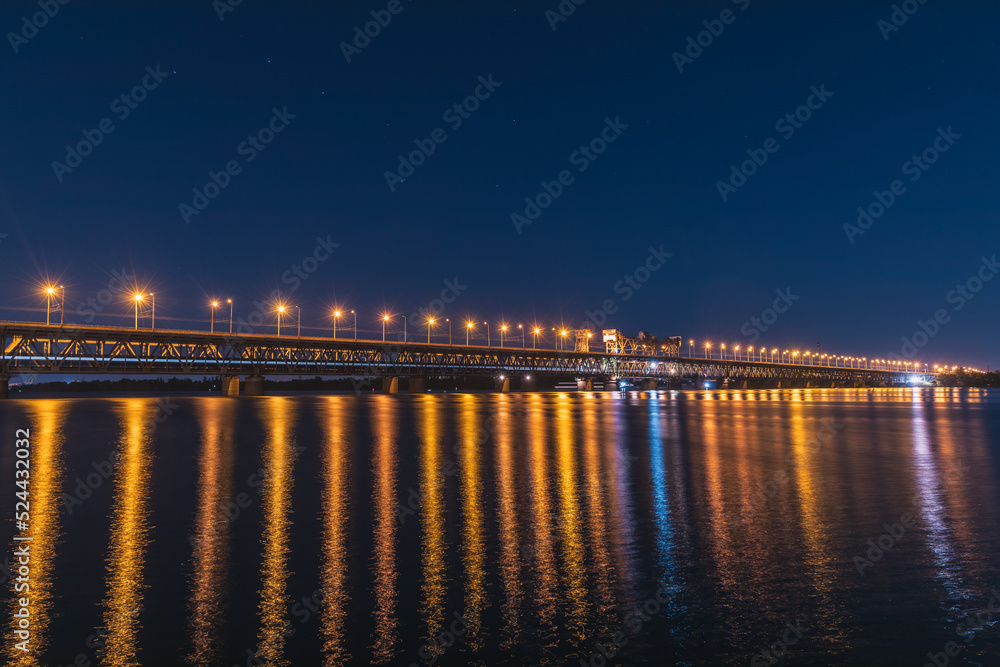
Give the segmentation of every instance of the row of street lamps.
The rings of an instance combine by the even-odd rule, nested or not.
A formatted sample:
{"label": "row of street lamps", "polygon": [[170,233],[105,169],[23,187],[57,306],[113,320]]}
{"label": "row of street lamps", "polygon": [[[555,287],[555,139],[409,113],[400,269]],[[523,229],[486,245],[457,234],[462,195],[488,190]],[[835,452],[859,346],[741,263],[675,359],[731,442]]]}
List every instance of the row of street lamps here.
{"label": "row of street lamps", "polygon": [[[769,349],[765,346],[749,346],[741,349],[741,345],[730,346],[728,354],[726,344],[722,343],[719,347],[719,359],[723,360],[769,362],[775,362],[774,356],[778,354],[778,363],[797,363],[808,365],[872,370],[911,371],[916,372],[922,367],[925,371],[929,365],[925,363],[878,359],[860,358],[851,356],[815,353],[807,351],[785,350],[779,352],[779,348]],[[705,342],[703,358],[712,359],[712,342]],[[689,338],[689,357],[695,358],[695,341]],[[948,369],[934,364],[935,369]]]}
{"label": "row of street lamps", "polygon": [[[921,366],[926,370],[929,365],[920,363],[816,353],[806,351],[769,349],[765,346],[752,346],[731,345],[728,352],[725,343],[718,346],[719,360],[774,362],[777,354],[779,363],[798,363],[810,365],[876,370],[905,371],[918,371]],[[65,288],[61,285],[47,285],[44,290],[47,298],[46,324],[50,324],[52,301],[56,294],[60,294],[60,325],[64,324],[65,300]],[[135,309],[135,328],[139,329],[139,308],[148,296],[150,304],[151,329],[155,328],[155,293],[134,292],[132,296]],[[274,305],[277,318],[277,334],[280,338],[282,317],[293,307],[297,312],[297,335],[301,337],[301,311],[299,307],[279,303]],[[357,314],[354,309],[347,311],[337,308],[332,311],[333,325],[333,338],[337,340],[337,325],[340,318],[348,314],[353,315],[353,338],[357,340]],[[565,341],[569,331],[561,327],[554,336],[553,349],[565,349]],[[215,312],[221,305],[220,300],[210,301],[211,312],[210,332],[214,333]],[[427,329],[427,343],[431,342],[432,327],[441,321],[429,316],[425,322]],[[475,329],[477,322],[465,321],[466,346],[470,346],[470,335]],[[511,326],[502,322],[499,327],[501,348],[505,347],[506,335]],[[382,341],[386,340],[386,325],[392,321],[392,314],[384,313],[381,318],[382,328]],[[714,359],[711,341],[705,341],[703,349],[703,359]],[[229,334],[233,333],[233,299],[226,299],[229,309]],[[543,329],[536,325],[531,330],[533,341],[532,349],[537,349],[537,340]],[[522,324],[518,324],[523,350],[526,346],[527,333]],[[491,333],[489,321],[484,321],[487,337],[487,347],[491,347]],[[689,339],[689,357],[695,358],[695,339]],[[400,315],[403,321],[404,344],[407,341],[407,316]],[[453,344],[451,318],[445,318],[449,328],[449,345]],[[933,365],[934,371],[948,372],[949,366]]]}

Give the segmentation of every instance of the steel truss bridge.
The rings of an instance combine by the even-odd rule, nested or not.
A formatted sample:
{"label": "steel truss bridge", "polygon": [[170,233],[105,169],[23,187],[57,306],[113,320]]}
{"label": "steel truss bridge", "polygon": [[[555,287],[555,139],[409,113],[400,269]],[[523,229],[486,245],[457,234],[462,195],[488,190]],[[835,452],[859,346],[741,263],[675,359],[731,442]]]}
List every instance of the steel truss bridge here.
{"label": "steel truss bridge", "polygon": [[[383,377],[474,376],[553,376],[614,379],[623,378],[654,380],[693,376],[721,379],[766,379],[846,383],[901,384],[912,378],[913,373],[786,363],[742,361],[544,349],[388,342],[354,339],[212,333],[194,331],[0,322],[0,389],[6,389],[7,377],[18,374],[96,374],[249,376],[284,375]],[[918,374],[923,381],[934,375]]]}

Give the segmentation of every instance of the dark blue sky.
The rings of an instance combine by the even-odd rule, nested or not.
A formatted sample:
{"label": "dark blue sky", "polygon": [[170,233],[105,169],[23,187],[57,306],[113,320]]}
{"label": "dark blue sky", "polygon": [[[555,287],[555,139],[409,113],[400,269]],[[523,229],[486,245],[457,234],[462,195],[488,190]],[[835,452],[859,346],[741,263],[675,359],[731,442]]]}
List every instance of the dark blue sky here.
{"label": "dark blue sky", "polygon": [[[132,306],[119,295],[95,312],[112,275],[126,267],[157,299],[157,326],[208,327],[208,298],[235,298],[237,318],[250,319],[254,301],[279,288],[302,309],[304,333],[329,325],[328,308],[335,301],[359,311],[359,329],[377,332],[382,309],[408,316],[441,295],[447,280],[462,286],[442,317],[478,320],[580,325],[611,299],[610,327],[719,342],[802,348],[869,357],[886,355],[995,368],[1000,281],[976,282],[998,271],[987,260],[1000,253],[997,128],[1000,7],[990,2],[912,2],[913,15],[891,32],[892,2],[771,3],[722,0],[709,3],[585,2],[551,28],[559,2],[425,5],[402,0],[388,24],[347,62],[341,47],[390,3],[244,2],[220,18],[212,2],[98,4],[51,0],[59,10],[36,31],[23,24],[40,10],[38,2],[7,2],[0,13],[3,158],[0,170],[0,318],[45,319],[37,287],[47,277],[67,285],[68,321],[130,325]],[[385,175],[438,129],[447,138],[391,191]],[[568,184],[531,224],[518,228],[511,219],[565,170]],[[237,174],[196,216],[180,212],[230,160]],[[106,118],[115,126],[70,173],[55,165]],[[844,229],[898,179],[896,200],[860,235]],[[724,202],[719,186],[749,155],[768,157]],[[270,123],[276,109],[291,114],[262,151],[239,145]],[[328,257],[298,279],[292,268],[317,250],[317,236],[339,244]],[[761,336],[755,323],[786,289],[796,298]],[[602,154],[577,155],[609,125],[619,122]],[[941,322],[908,353],[902,343],[937,313]],[[443,113],[477,91],[482,95],[466,118]],[[798,127],[775,124],[811,101]],[[113,103],[145,80],[144,100]],[[930,147],[934,164],[904,164]],[[721,29],[700,52],[687,42]],[[679,72],[675,51],[696,55]]]}

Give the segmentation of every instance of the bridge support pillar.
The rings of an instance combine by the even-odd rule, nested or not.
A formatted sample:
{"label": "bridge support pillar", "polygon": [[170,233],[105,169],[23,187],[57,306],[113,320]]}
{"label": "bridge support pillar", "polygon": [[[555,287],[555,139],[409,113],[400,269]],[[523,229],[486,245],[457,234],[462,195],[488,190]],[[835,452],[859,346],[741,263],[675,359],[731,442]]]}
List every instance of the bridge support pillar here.
{"label": "bridge support pillar", "polygon": [[0,376],[0,399],[8,398],[9,394],[9,376]]}
{"label": "bridge support pillar", "polygon": [[585,379],[584,387],[584,391],[590,392],[594,391],[594,381],[592,377],[589,377]]}
{"label": "bridge support pillar", "polygon": [[643,390],[648,391],[656,391],[658,386],[658,381],[654,378],[648,378],[643,380]]}
{"label": "bridge support pillar", "polygon": [[511,388],[510,377],[505,375],[502,379],[498,378],[496,379],[495,384],[496,391],[498,391],[501,393],[509,393]]}
{"label": "bridge support pillar", "polygon": [[239,397],[239,375],[224,375],[222,378],[222,395],[226,396]]}
{"label": "bridge support pillar", "polygon": [[387,394],[398,394],[398,384],[399,378],[396,376],[388,376],[383,378],[383,386],[382,393]]}
{"label": "bridge support pillar", "polygon": [[263,376],[257,375],[251,375],[246,377],[245,386],[245,396],[264,396],[264,380]]}
{"label": "bridge support pillar", "polygon": [[427,378],[423,376],[411,376],[409,379],[408,389],[410,394],[422,394],[427,392]]}
{"label": "bridge support pillar", "polygon": [[604,381],[604,387],[605,391],[617,391],[618,387],[618,381],[614,379],[608,378]]}

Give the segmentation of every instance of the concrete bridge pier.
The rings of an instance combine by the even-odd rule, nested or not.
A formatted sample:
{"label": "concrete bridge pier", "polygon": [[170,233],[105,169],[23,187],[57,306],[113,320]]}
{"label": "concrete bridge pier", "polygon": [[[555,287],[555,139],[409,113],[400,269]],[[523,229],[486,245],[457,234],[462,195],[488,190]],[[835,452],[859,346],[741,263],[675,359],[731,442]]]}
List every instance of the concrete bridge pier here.
{"label": "concrete bridge pier", "polygon": [[222,378],[222,395],[226,396],[239,397],[239,375],[224,375]]}
{"label": "concrete bridge pier", "polygon": [[9,394],[9,376],[0,376],[0,399],[8,398]]}
{"label": "concrete bridge pier", "polygon": [[577,385],[578,391],[586,392],[590,392],[594,390],[594,383],[592,377],[585,378],[577,379]]}
{"label": "concrete bridge pier", "polygon": [[505,375],[502,379],[498,379],[497,383],[498,391],[501,393],[510,393],[511,387],[510,377]]}
{"label": "concrete bridge pier", "polygon": [[408,381],[408,389],[410,394],[422,394],[427,392],[427,378],[423,376],[411,376]]}
{"label": "concrete bridge pier", "polygon": [[398,394],[398,390],[399,378],[396,376],[383,377],[383,384],[382,393],[391,395]]}
{"label": "concrete bridge pier", "polygon": [[618,383],[616,379],[607,378],[604,383],[604,387],[605,391],[618,391]]}
{"label": "concrete bridge pier", "polygon": [[263,376],[257,375],[251,375],[246,377],[245,386],[245,396],[264,396],[264,380]]}
{"label": "concrete bridge pier", "polygon": [[658,381],[654,378],[648,378],[643,380],[642,386],[643,390],[648,391],[656,391],[658,386]]}

